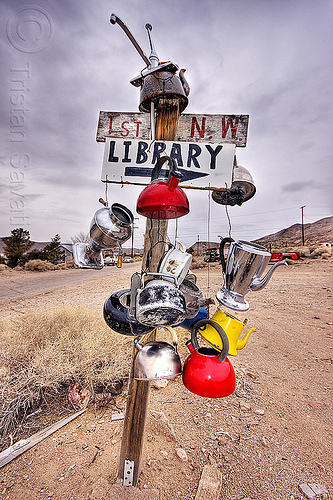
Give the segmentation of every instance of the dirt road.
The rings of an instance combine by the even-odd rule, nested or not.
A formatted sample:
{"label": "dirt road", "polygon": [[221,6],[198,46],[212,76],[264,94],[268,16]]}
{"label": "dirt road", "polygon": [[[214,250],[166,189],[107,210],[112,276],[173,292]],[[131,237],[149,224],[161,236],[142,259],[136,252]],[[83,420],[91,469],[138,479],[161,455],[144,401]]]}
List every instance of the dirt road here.
{"label": "dirt road", "polygon": [[[248,295],[250,310],[238,317],[248,319],[247,328],[255,326],[257,330],[237,357],[230,357],[237,375],[237,389],[233,395],[223,399],[207,399],[190,393],[183,385],[180,377],[161,390],[151,389],[143,459],[139,488],[143,491],[157,489],[160,500],[194,500],[203,465],[212,463],[221,471],[223,479],[220,500],[300,500],[304,498],[297,486],[302,483],[318,483],[330,490],[333,484],[332,455],[333,420],[332,415],[332,354],[333,260],[311,260],[277,270],[266,289]],[[122,433],[122,422],[111,422],[112,408],[92,409],[1,470],[0,498],[15,500],[21,497],[25,499],[81,500],[111,498],[108,492],[115,481]],[[2,303],[0,311],[4,315],[13,315],[23,311],[27,305],[53,307],[66,303],[82,304],[100,311],[106,296],[118,289],[128,287],[132,269],[124,266],[123,270],[113,270],[93,281],[88,280],[33,297]],[[205,294],[214,295],[221,286],[221,272],[219,266],[211,266],[208,289],[207,269],[196,271],[199,286]],[[187,356],[185,345],[179,345],[182,360]],[[182,461],[176,453],[180,447],[186,456]],[[56,273],[46,273],[51,279]]]}
{"label": "dirt road", "polygon": [[73,269],[42,272],[18,271],[6,271],[0,275],[0,312],[6,315],[12,311],[22,311],[35,301],[30,299],[40,296],[47,300],[46,296],[52,292],[63,289],[80,290],[80,285],[85,282],[92,282],[86,285],[92,289],[98,281],[105,282],[117,280],[120,277],[130,276],[141,265],[137,263],[127,263],[121,269],[114,266],[105,266],[102,270],[82,269]]}

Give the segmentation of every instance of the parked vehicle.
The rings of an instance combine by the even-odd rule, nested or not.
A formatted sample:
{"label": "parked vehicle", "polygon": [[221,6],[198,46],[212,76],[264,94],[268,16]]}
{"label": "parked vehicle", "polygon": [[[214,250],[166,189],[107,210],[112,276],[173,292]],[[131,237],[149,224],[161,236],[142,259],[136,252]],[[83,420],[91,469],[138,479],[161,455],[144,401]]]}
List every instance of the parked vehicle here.
{"label": "parked vehicle", "polygon": [[107,265],[113,266],[117,264],[117,259],[115,259],[115,258],[111,256],[108,256],[104,258],[104,264]]}
{"label": "parked vehicle", "polygon": [[220,260],[219,254],[217,250],[213,249],[209,250],[207,250],[204,254],[204,261],[207,262],[216,262]]}
{"label": "parked vehicle", "polygon": [[300,257],[300,252],[295,252],[273,252],[271,255],[270,262],[277,262],[283,260],[289,259],[294,260],[298,260]]}

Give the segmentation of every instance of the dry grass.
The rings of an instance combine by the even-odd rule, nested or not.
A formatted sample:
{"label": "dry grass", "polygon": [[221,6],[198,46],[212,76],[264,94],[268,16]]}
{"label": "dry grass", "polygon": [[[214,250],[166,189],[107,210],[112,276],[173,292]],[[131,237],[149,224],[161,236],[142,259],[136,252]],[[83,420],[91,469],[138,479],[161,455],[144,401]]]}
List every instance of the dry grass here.
{"label": "dry grass", "polygon": [[194,256],[196,257],[193,257],[191,265],[191,270],[199,269],[203,268],[207,266],[207,264],[202,257],[200,257]]}
{"label": "dry grass", "polygon": [[47,261],[42,260],[38,259],[34,259],[36,260],[31,260],[26,263],[24,267],[26,270],[43,272],[42,271],[56,270],[57,266]]}
{"label": "dry grass", "polygon": [[68,259],[64,262],[60,262],[62,263],[57,264],[57,268],[60,269],[68,269],[73,268],[75,267],[74,260],[72,259]]}
{"label": "dry grass", "polygon": [[133,342],[133,338],[121,335],[109,329],[102,318],[81,307],[62,307],[51,312],[47,309],[39,310],[29,310],[23,315],[18,317],[9,324],[0,323],[0,331],[3,346],[0,355],[0,386],[1,390],[0,415],[0,430],[3,437],[14,434],[18,426],[29,412],[34,411],[41,403],[47,394],[55,395],[62,393],[74,380],[93,394],[96,387],[109,386],[114,380],[127,378],[129,373]]}

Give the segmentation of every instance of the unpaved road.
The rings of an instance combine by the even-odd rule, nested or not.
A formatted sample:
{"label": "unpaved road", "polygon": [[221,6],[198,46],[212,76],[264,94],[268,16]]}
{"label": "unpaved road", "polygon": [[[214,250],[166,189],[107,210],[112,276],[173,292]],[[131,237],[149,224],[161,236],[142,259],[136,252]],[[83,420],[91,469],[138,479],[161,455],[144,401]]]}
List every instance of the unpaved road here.
{"label": "unpaved road", "polygon": [[[50,292],[60,288],[80,283],[84,281],[90,281],[102,278],[114,274],[118,268],[114,266],[105,266],[102,270],[82,269],[71,269],[59,271],[41,272],[17,271],[5,271],[0,280],[0,306],[9,301],[19,299],[23,299],[39,295],[43,293]],[[139,265],[134,263],[130,263],[125,265],[128,270]]]}
{"label": "unpaved road", "polygon": [[[332,405],[333,261],[316,260],[301,262],[287,268],[279,268],[265,289],[248,295],[250,310],[239,315],[240,319],[248,318],[247,328],[255,326],[257,330],[237,357],[230,357],[237,375],[237,389],[233,395],[223,399],[206,399],[191,393],[183,386],[181,376],[161,390],[151,389],[139,489],[143,492],[155,489],[160,500],[194,500],[202,469],[205,464],[213,464],[222,472],[223,482],[220,500],[300,500],[305,498],[298,489],[300,483],[319,483],[332,492],[333,477],[332,462],[333,421]],[[115,498],[110,490],[115,481],[122,434],[122,421],[112,422],[110,418],[115,409],[108,407],[101,410],[91,408],[83,415],[2,469],[0,481],[0,499],[26,499],[81,500]],[[26,307],[57,307],[64,303],[85,305],[100,314],[104,300],[113,291],[128,287],[132,270],[127,265],[120,269],[113,269],[105,276],[95,274],[96,278],[25,299],[13,299],[0,307],[2,316],[13,316],[24,311]],[[209,295],[214,295],[221,286],[221,272],[219,266],[212,266],[209,275]],[[207,295],[207,270],[195,271],[202,291]],[[181,462],[176,453],[178,447],[186,451],[187,459]],[[183,342],[179,347],[182,360],[187,356]],[[166,417],[169,426],[160,421],[160,412]],[[45,415],[45,427],[52,419],[52,415]],[[52,280],[56,272],[47,272],[45,276]],[[171,435],[170,426],[174,428],[176,439]],[[146,498],[158,498],[152,494]]]}

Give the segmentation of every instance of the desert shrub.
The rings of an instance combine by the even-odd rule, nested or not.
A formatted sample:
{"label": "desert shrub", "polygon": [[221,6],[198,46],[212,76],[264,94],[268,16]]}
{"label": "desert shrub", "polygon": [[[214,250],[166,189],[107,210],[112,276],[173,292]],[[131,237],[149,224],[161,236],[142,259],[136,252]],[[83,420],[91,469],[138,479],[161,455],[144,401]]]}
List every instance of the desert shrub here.
{"label": "desert shrub", "polygon": [[46,271],[53,270],[57,269],[57,266],[47,261],[42,260],[38,259],[28,261],[25,265],[25,269],[32,271],[36,271],[41,272]]}
{"label": "desert shrub", "polygon": [[195,257],[192,259],[191,268],[192,269],[198,269],[203,268],[208,265],[207,264],[202,257]]}
{"label": "desert shrub", "polygon": [[327,247],[323,245],[315,248],[313,248],[311,250],[310,257],[313,258],[322,257],[325,255],[329,257],[331,254],[330,249]]}
{"label": "desert shrub", "polygon": [[121,335],[109,329],[101,317],[81,307],[62,307],[51,312],[47,309],[37,310],[29,310],[23,315],[15,318],[6,328],[7,334],[2,336],[2,350],[0,354],[0,362],[1,372],[7,375],[0,380],[1,387],[0,414],[0,432],[5,436],[14,432],[27,413],[39,406],[46,394],[58,394],[74,380],[93,393],[95,386],[106,386],[116,379],[124,379],[128,377],[131,361],[133,338]]}
{"label": "desert shrub", "polygon": [[62,263],[57,264],[57,268],[63,270],[63,269],[67,269],[74,268],[75,267],[74,260],[72,259],[68,259],[64,262],[60,262]]}
{"label": "desert shrub", "polygon": [[7,266],[8,265],[2,264],[0,264],[0,272],[6,271],[12,269]]}
{"label": "desert shrub", "polygon": [[308,257],[310,253],[310,251],[309,247],[305,246],[300,246],[295,249],[296,252],[297,250],[300,254],[300,257]]}

